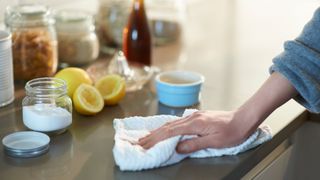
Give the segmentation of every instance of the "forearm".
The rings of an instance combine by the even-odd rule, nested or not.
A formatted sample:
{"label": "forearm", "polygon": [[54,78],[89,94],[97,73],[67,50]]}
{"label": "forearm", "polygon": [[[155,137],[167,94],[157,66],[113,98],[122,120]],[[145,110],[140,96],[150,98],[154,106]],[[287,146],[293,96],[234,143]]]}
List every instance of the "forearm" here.
{"label": "forearm", "polygon": [[278,72],[273,72],[270,76],[255,94],[249,99],[240,107],[236,110],[235,115],[235,123],[239,126],[241,126],[240,130],[245,132],[247,136],[251,134],[273,111],[286,102],[297,95],[298,93],[296,90],[286,78]]}
{"label": "forearm", "polygon": [[315,113],[320,113],[320,75],[319,77],[320,68],[320,8],[318,8],[313,17],[304,27],[302,33],[294,40],[286,41],[284,44],[284,51],[277,56],[273,60],[273,64],[270,68],[270,72],[278,72],[287,78],[299,93],[299,95],[294,97],[294,101],[295,100],[302,105],[308,110]]}

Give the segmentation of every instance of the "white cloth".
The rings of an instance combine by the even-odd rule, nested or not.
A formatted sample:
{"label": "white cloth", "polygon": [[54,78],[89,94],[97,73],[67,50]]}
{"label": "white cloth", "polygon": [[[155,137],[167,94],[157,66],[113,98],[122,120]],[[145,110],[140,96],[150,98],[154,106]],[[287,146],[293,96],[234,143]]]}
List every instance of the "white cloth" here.
{"label": "white cloth", "polygon": [[[209,148],[188,154],[178,154],[175,149],[177,144],[181,141],[194,137],[195,136],[176,136],[162,141],[157,144],[148,150],[143,149],[142,147],[136,144],[138,140],[148,134],[152,130],[157,128],[170,121],[173,121],[180,118],[176,116],[166,115],[155,115],[157,116],[143,117],[132,117],[121,119],[115,119],[113,123],[115,131],[115,144],[113,150],[113,155],[116,163],[122,171],[136,171],[155,168],[170,165],[178,162],[188,157],[193,158],[198,158],[213,157],[227,155],[235,155],[255,147],[271,139],[272,137],[270,128],[266,126],[258,128],[246,141],[239,145],[234,147],[218,149]],[[186,110],[183,116],[189,115],[196,110]]]}

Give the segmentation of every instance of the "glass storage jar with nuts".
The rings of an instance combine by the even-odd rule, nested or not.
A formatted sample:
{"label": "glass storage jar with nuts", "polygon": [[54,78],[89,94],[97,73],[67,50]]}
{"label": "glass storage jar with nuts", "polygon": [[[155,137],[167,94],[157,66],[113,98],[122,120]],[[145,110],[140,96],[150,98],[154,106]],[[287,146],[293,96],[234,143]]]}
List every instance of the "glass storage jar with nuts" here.
{"label": "glass storage jar with nuts", "polygon": [[99,53],[99,42],[97,36],[95,32],[95,27],[93,17],[91,14],[85,12],[73,10],[61,10],[56,13],[55,17],[56,23],[56,28],[58,37],[58,41],[59,63],[65,63],[68,65],[77,66],[84,65],[93,61],[96,59]]}
{"label": "glass storage jar with nuts", "polygon": [[28,4],[24,5],[10,6],[6,9],[5,20],[6,27],[11,31],[12,35],[13,45],[12,50],[13,48],[14,77],[17,80],[29,80],[37,77],[50,76],[54,75],[57,69],[57,45],[56,34],[54,26],[54,21],[51,16],[51,12],[49,8],[42,5]]}

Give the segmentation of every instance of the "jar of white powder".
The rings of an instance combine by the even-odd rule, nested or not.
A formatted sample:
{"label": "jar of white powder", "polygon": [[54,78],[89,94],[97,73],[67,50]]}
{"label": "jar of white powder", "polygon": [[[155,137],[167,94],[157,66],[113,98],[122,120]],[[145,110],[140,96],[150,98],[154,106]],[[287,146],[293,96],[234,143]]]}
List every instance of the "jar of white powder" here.
{"label": "jar of white powder", "polygon": [[26,96],[23,100],[22,104],[23,122],[26,127],[32,130],[37,131],[43,132],[51,134],[59,134],[63,132],[71,125],[72,121],[72,102],[67,93],[67,87],[65,81],[57,78],[45,77],[43,78],[39,78],[28,81],[25,87],[26,92]]}

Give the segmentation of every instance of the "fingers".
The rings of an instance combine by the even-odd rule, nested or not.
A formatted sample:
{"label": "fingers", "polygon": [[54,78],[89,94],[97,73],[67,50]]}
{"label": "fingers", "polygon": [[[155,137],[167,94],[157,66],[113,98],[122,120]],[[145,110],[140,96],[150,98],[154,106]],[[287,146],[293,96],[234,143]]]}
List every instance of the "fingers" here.
{"label": "fingers", "polygon": [[150,148],[159,142],[165,139],[179,135],[192,134],[192,132],[188,132],[193,128],[189,128],[189,121],[188,123],[189,117],[185,117],[178,120],[167,123],[161,127],[150,132],[150,134],[140,139],[138,144],[142,146],[144,149],[148,149]]}
{"label": "fingers", "polygon": [[181,124],[185,122],[188,118],[189,117],[183,117],[185,118],[180,118],[180,119],[168,122],[161,126],[161,127],[154,130],[150,131],[151,134],[157,131],[161,130],[161,128],[169,127],[179,125],[177,124]]}
{"label": "fingers", "polygon": [[185,134],[186,128],[184,124],[176,124],[178,125],[164,126],[156,130],[150,134],[143,138],[139,139],[139,146],[140,144],[143,148],[148,149],[155,145],[157,143],[165,139],[176,136],[181,134]]}
{"label": "fingers", "polygon": [[179,143],[176,149],[178,153],[187,154],[185,153],[190,153],[203,149],[211,147],[212,148],[220,148],[222,144],[221,142],[217,141],[211,136],[202,136],[204,137],[199,137],[183,141]]}

